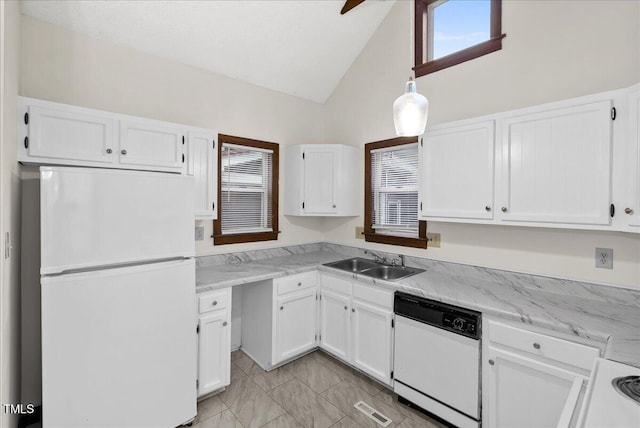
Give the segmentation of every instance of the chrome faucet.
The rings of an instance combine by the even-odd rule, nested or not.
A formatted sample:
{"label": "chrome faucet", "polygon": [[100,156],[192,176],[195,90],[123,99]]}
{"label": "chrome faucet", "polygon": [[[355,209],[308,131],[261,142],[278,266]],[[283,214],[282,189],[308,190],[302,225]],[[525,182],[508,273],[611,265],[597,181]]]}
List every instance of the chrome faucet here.
{"label": "chrome faucet", "polygon": [[399,254],[398,256],[400,260],[401,266],[404,267],[405,267],[405,255]]}
{"label": "chrome faucet", "polygon": [[387,259],[386,257],[382,257],[372,251],[366,250],[363,252],[366,254],[371,254],[374,258],[376,262],[380,263],[387,264]]}

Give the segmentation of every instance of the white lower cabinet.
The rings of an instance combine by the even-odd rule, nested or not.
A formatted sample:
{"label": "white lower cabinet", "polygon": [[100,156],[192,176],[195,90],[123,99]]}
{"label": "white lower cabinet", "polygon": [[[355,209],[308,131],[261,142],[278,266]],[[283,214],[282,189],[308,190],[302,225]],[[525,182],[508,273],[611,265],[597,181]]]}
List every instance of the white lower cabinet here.
{"label": "white lower cabinet", "polygon": [[483,326],[483,387],[482,391],[483,403],[483,425],[491,427],[566,427],[575,426],[579,411],[579,405],[584,393],[591,368],[599,353],[597,348],[518,328],[499,322],[485,319]]}
{"label": "white lower cabinet", "polygon": [[213,292],[200,295],[198,300],[199,313],[198,336],[198,371],[197,392],[198,398],[229,385],[230,381],[230,361],[231,329],[230,325],[231,303],[231,287]]}
{"label": "white lower cabinet", "polygon": [[301,354],[306,351],[315,347],[317,338],[316,325],[317,290],[314,285],[313,288],[309,288],[287,294],[277,299],[277,311],[275,331],[276,347],[275,363],[287,360]]}
{"label": "white lower cabinet", "polygon": [[[321,325],[320,332],[320,347],[330,353],[340,358],[345,361],[349,360],[350,315],[349,314],[350,298],[349,294],[343,294],[325,290],[321,287],[320,314]],[[322,280],[325,281],[326,276],[322,276]]]}
{"label": "white lower cabinet", "polygon": [[386,384],[391,385],[392,358],[393,316],[393,292],[322,273],[320,277],[320,302],[321,312],[320,347],[326,351],[359,369],[363,372]]}
{"label": "white lower cabinet", "polygon": [[242,350],[264,369],[269,370],[316,347],[317,341],[317,271],[304,273],[243,285],[242,296]]}

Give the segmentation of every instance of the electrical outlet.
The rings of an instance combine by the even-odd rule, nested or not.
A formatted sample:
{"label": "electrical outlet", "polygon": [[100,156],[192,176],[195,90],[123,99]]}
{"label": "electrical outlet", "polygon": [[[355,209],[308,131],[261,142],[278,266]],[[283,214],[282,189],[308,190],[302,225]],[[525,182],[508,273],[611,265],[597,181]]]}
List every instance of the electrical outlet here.
{"label": "electrical outlet", "polygon": [[364,231],[364,227],[356,227],[355,230],[355,238],[358,239],[365,239]]}
{"label": "electrical outlet", "polygon": [[441,237],[439,233],[427,233],[427,247],[435,247],[439,248],[440,247]]}
{"label": "electrical outlet", "polygon": [[595,268],[613,269],[613,250],[604,248],[596,248],[595,253]]}
{"label": "electrical outlet", "polygon": [[204,240],[204,227],[195,227],[195,239],[196,241],[200,241]]}

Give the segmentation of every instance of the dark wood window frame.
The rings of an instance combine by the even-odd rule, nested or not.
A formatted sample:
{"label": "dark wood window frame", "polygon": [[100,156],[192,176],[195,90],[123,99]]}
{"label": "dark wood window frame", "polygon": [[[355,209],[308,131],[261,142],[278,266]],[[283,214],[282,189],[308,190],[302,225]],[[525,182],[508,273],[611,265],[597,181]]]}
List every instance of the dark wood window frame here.
{"label": "dark wood window frame", "polygon": [[[279,231],[278,221],[279,157],[279,144],[268,142],[233,136],[220,134],[218,140],[218,191],[217,202],[220,214],[218,219],[213,221],[213,235],[214,245],[224,245],[228,244],[253,242],[273,240],[277,240]],[[222,235],[222,146],[226,143],[271,150],[273,151],[272,160],[272,216],[271,223],[274,231]]]}
{"label": "dark wood window frame", "polygon": [[372,150],[405,145],[419,142],[417,137],[399,137],[365,144],[365,154],[364,158],[365,166],[364,170],[365,192],[364,198],[365,208],[365,241],[371,242],[402,246],[418,248],[427,248],[427,236],[426,238],[427,225],[426,221],[419,220],[418,234],[418,238],[397,236],[382,234],[377,234],[373,228],[373,210],[374,206],[373,187],[371,165],[372,158],[371,154]]}
{"label": "dark wood window frame", "polygon": [[498,50],[502,49],[502,39],[507,35],[502,33],[501,23],[502,0],[491,0],[490,25],[490,38],[485,41],[437,59],[432,60],[428,60],[428,54],[426,51],[427,35],[429,30],[427,27],[428,19],[428,6],[441,0],[415,0],[415,65],[414,69],[416,77],[423,76],[479,57]]}

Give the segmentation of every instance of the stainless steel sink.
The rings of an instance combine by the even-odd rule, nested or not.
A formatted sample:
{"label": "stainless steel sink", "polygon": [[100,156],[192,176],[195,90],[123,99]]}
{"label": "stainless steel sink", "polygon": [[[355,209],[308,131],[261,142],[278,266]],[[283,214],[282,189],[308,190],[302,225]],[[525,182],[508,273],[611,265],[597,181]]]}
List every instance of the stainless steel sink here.
{"label": "stainless steel sink", "polygon": [[398,266],[379,265],[360,272],[363,275],[378,279],[382,279],[390,281],[394,281],[414,275],[419,273],[424,272],[424,270],[415,268]]}
{"label": "stainless steel sink", "polygon": [[379,265],[375,261],[362,258],[352,258],[330,263],[324,265],[326,266],[346,271],[358,273],[364,270],[369,269]]}
{"label": "stainless steel sink", "polygon": [[362,258],[352,258],[330,263],[324,265],[326,266],[349,272],[356,273],[378,279],[383,279],[389,281],[396,281],[425,271],[422,269],[393,265],[388,265],[371,260]]}

